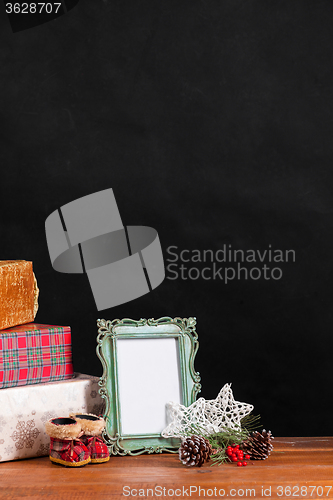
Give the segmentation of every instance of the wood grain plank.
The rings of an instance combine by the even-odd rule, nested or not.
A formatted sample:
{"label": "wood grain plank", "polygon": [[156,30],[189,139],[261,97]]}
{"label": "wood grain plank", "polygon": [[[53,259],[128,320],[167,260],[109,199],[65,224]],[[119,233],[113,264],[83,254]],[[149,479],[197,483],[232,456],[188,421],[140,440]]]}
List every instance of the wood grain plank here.
{"label": "wood grain plank", "polygon": [[238,467],[234,464],[227,464],[219,467],[206,464],[200,468],[187,468],[179,462],[177,455],[171,454],[142,455],[135,457],[112,457],[108,463],[90,465],[76,469],[67,468],[51,463],[47,457],[0,463],[0,499],[7,500],[12,499],[35,500],[43,499],[54,500],[86,500],[140,498],[250,498],[293,498],[316,499],[333,498],[333,437],[321,437],[319,438],[276,438],[274,442],[274,451],[266,461],[250,461],[247,467]]}

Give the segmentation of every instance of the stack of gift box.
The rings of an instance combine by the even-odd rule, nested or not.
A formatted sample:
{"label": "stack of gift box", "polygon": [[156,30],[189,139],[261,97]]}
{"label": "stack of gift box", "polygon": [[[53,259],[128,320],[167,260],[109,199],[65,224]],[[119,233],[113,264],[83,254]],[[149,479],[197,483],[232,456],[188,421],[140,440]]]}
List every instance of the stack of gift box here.
{"label": "stack of gift box", "polygon": [[32,262],[18,260],[14,261],[0,261],[0,462],[19,459],[48,455],[50,439],[45,430],[45,422],[54,417],[67,416],[71,413],[91,413],[98,414],[103,412],[103,402],[98,392],[98,377],[74,373],[72,362],[71,330],[69,326],[61,326],[41,324],[34,322],[38,307],[38,296],[39,292],[36,279],[33,272]]}

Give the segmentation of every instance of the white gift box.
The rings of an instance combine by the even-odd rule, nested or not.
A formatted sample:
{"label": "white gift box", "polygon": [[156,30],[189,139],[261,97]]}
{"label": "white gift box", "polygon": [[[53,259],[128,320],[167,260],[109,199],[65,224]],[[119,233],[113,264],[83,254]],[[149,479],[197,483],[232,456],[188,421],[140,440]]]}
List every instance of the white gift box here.
{"label": "white gift box", "polygon": [[104,414],[104,403],[98,392],[98,377],[76,373],[73,379],[56,382],[1,389],[0,394],[0,462],[48,455],[50,439],[45,432],[45,422],[51,418],[58,417],[67,417],[70,412]]}

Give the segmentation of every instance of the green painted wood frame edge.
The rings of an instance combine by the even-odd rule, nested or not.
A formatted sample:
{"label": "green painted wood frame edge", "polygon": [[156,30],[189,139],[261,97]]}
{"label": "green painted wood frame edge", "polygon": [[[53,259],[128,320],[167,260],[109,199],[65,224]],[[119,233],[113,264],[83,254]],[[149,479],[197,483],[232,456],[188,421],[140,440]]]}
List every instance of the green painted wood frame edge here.
{"label": "green painted wood frame edge", "polygon": [[[141,436],[137,435],[127,436],[120,435],[120,422],[119,399],[117,379],[116,341],[118,337],[135,338],[146,338],[157,337],[178,338],[180,365],[182,384],[183,405],[188,406],[194,402],[201,389],[200,374],[194,370],[194,361],[199,345],[196,329],[196,318],[192,317],[186,318],[177,317],[173,318],[166,316],[155,320],[154,318],[135,320],[129,318],[109,320],[101,319],[97,320],[98,331],[96,352],[102,364],[103,373],[99,381],[99,393],[105,401],[105,413],[106,427],[103,433],[103,437],[109,448],[110,454],[115,455],[138,455],[146,452],[148,453],[177,452],[180,444],[180,439],[165,438],[155,434]],[[137,333],[132,329],[132,333],[122,333],[120,327],[145,327],[149,327],[147,332],[141,331]]]}

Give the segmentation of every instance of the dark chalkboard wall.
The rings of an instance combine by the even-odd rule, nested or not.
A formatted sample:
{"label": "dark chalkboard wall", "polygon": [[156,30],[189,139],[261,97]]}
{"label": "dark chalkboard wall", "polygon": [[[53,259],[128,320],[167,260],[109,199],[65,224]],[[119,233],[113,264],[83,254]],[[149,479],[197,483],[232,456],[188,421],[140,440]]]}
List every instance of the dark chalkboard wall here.
{"label": "dark chalkboard wall", "polygon": [[[195,365],[202,378],[202,397],[215,398],[222,385],[231,381],[235,399],[253,404],[264,425],[276,435],[332,435],[331,399],[332,387],[332,368],[333,142],[333,50],[333,3],[327,0],[259,1],[252,0],[160,1],[81,0],[76,7],[60,19],[13,34],[5,14],[1,13],[0,56],[1,115],[0,180],[1,197],[0,258],[32,260],[40,289],[40,306],[37,322],[72,326],[74,370],[99,375],[102,367],[95,353],[97,318],[196,316],[200,345]],[[285,262],[247,262],[245,268],[279,267],[283,275],[278,279],[223,279],[173,279],[170,271],[162,284],[151,293],[121,306],[98,312],[86,276],[56,273],[51,267],[45,236],[45,218],[54,210],[74,199],[112,187],[125,225],[146,225],[157,229],[167,265],[171,245],[188,258],[193,250],[217,250],[225,248],[260,251],[293,250],[295,258]],[[211,270],[214,263],[182,263],[202,271],[206,264]],[[218,267],[236,267],[236,263],[217,263]]]}

